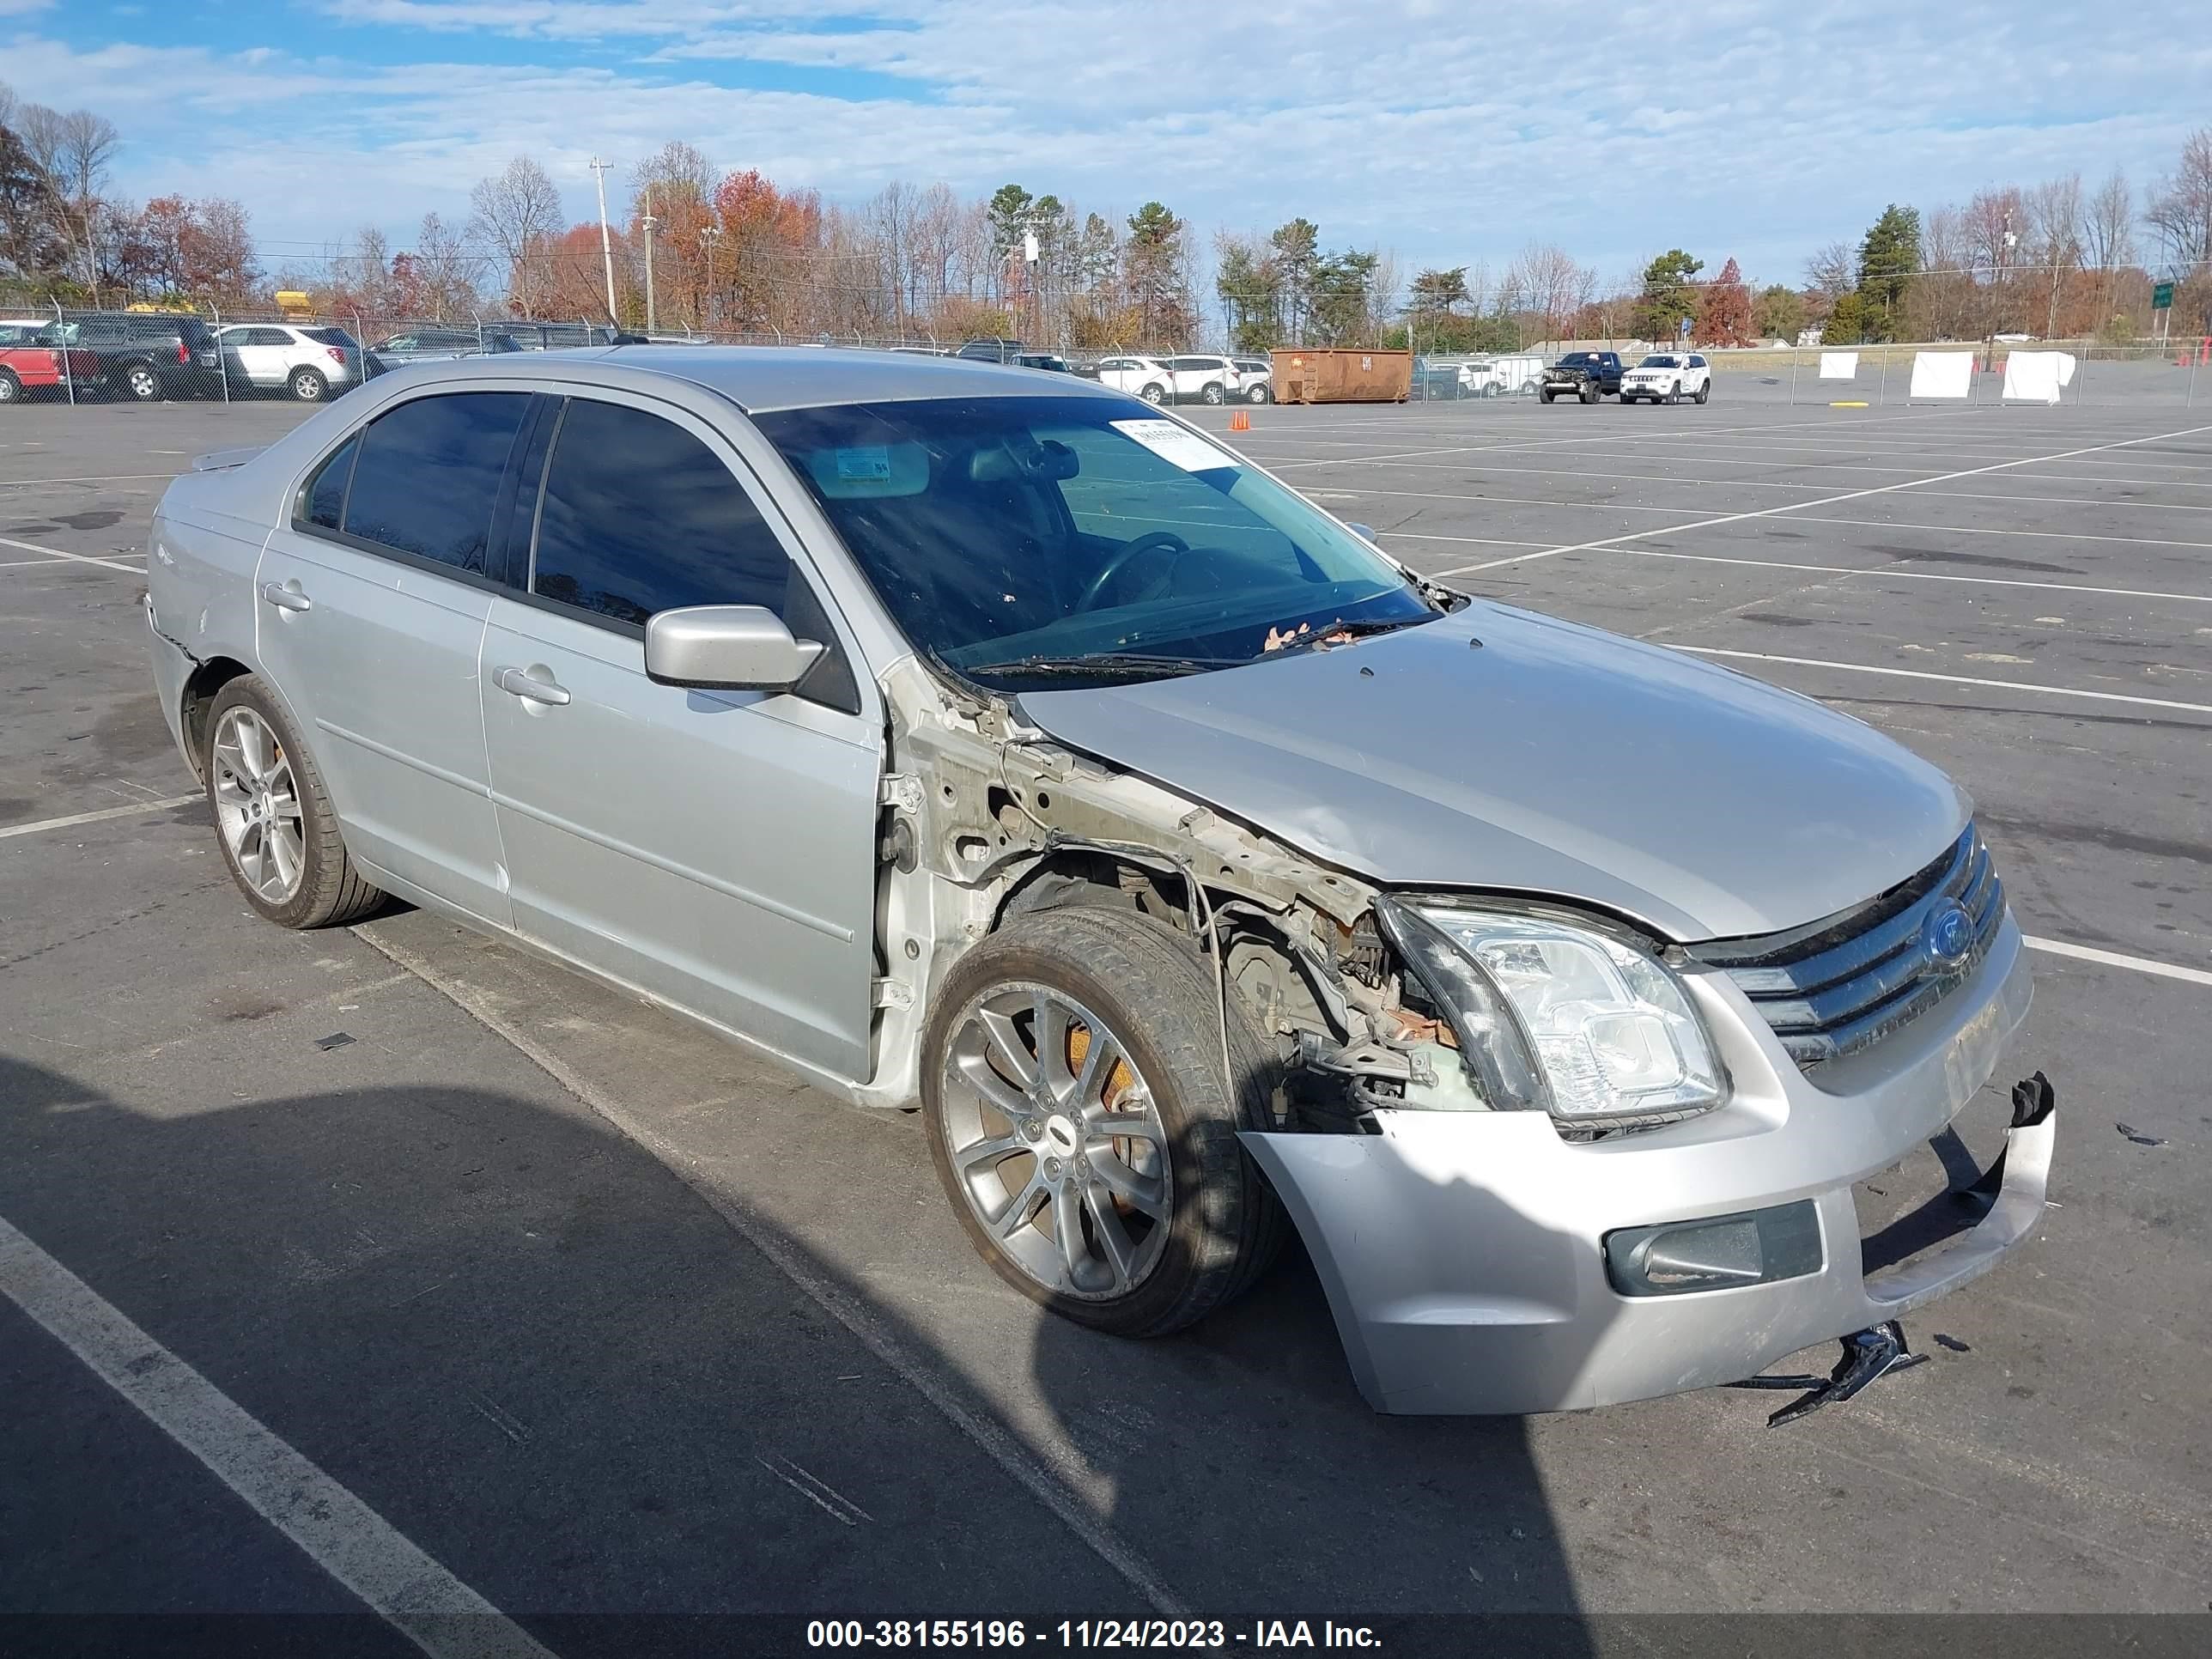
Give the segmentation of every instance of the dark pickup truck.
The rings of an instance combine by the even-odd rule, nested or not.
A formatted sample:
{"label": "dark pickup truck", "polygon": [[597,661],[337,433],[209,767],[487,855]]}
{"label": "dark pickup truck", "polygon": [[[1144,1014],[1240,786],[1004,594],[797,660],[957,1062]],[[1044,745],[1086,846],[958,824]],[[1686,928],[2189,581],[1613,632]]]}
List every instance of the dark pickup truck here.
{"label": "dark pickup truck", "polygon": [[1620,395],[1624,364],[1618,352],[1577,351],[1565,354],[1559,362],[1545,368],[1539,387],[1540,400],[1547,404],[1560,396],[1573,395],[1584,403],[1595,403],[1604,395]]}

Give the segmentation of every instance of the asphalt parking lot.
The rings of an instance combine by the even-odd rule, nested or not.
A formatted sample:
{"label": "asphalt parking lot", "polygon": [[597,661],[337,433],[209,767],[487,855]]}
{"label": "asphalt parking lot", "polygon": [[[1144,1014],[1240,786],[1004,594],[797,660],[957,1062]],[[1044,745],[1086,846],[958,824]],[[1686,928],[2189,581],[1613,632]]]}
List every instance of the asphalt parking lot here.
{"label": "asphalt parking lot", "polygon": [[[1704,408],[1482,404],[1259,410],[1233,441],[1415,567],[1487,596],[1692,651],[1846,709],[1949,770],[1972,794],[2037,960],[2037,1006],[1982,1103],[2040,1066],[2061,1099],[2054,1203],[2034,1244],[1907,1326],[1932,1361],[1784,1431],[1763,1425],[1771,1397],[1723,1391],[1532,1421],[1378,1419],[1354,1392],[1310,1269],[1294,1255],[1237,1309],[1177,1340],[1131,1346],[1042,1318],[971,1255],[930,1170],[917,1119],[847,1109],[660,1015],[422,914],[397,910],[345,933],[288,935],[246,911],[149,694],[137,603],[147,522],[166,479],[200,451],[264,441],[303,417],[291,406],[9,409],[0,422],[0,1612],[358,1614],[356,1584],[403,1584],[423,1646],[457,1613],[462,1651],[689,1651],[705,1626],[625,1624],[617,1615],[792,1617],[999,1617],[1777,1611],[2200,1613],[2212,1603],[2212,409],[2178,403],[2052,409],[1808,406],[1723,378]],[[396,1630],[373,1620],[316,1626],[326,1651],[407,1652]],[[198,1436],[188,1449],[127,1400],[161,1391]],[[22,1310],[31,1297],[81,1337],[64,1344]],[[272,1515],[328,1541],[312,1556],[285,1540]]]}

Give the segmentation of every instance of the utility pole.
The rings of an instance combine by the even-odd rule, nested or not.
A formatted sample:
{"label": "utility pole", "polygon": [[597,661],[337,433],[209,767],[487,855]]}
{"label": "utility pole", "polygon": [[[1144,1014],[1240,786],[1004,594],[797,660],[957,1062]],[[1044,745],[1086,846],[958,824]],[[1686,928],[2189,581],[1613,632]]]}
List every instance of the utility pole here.
{"label": "utility pole", "polygon": [[719,297],[715,284],[714,252],[724,233],[719,225],[709,224],[702,228],[700,234],[706,249],[708,307],[709,317],[720,320],[720,310]]}
{"label": "utility pole", "polygon": [[653,186],[648,183],[646,191],[646,211],[641,219],[644,241],[646,296],[646,325],[648,333],[657,327],[654,276],[654,233],[658,222],[653,211]]}
{"label": "utility pole", "polygon": [[616,295],[603,176],[611,165],[602,161],[595,155],[589,165],[596,176],[599,212],[602,234],[602,247],[606,301],[611,326],[619,328],[619,319],[616,305]]}

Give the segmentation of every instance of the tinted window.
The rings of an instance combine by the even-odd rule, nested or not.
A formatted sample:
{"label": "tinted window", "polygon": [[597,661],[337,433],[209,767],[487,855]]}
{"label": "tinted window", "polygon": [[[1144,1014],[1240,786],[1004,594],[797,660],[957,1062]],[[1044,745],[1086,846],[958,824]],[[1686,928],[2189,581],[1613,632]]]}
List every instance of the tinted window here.
{"label": "tinted window", "polygon": [[529,403],[527,393],[470,392],[425,398],[404,404],[368,428],[356,466],[343,526],[349,534],[481,574],[494,502],[512,445]]}
{"label": "tinted window", "polygon": [[359,446],[358,435],[350,439],[329,458],[311,480],[304,496],[304,517],[307,523],[334,531],[340,526],[346,491]]}
{"label": "tinted window", "polygon": [[299,331],[307,339],[321,344],[353,348],[356,343],[345,330],[336,327],[313,327]]}
{"label": "tinted window", "polygon": [[538,532],[532,591],[542,596],[641,627],[657,611],[701,604],[757,605],[784,614],[789,559],[727,466],[696,437],[664,419],[621,405],[574,399],[567,407],[549,466]]}

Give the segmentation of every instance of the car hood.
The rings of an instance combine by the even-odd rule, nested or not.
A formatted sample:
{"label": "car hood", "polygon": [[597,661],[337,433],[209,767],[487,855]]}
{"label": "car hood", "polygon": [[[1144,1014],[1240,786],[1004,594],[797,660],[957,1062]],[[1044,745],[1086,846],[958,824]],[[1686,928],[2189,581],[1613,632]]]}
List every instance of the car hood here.
{"label": "car hood", "polygon": [[1435,622],[1353,644],[1142,685],[1022,693],[1021,712],[1055,739],[1216,807],[1322,860],[1388,886],[1488,890],[1582,902],[1628,916],[1679,942],[1765,933],[1835,915],[1911,875],[1952,843],[1966,824],[1969,805],[1947,776],[1869,727],[1816,702],[1695,658],[1527,612],[1479,603]]}

